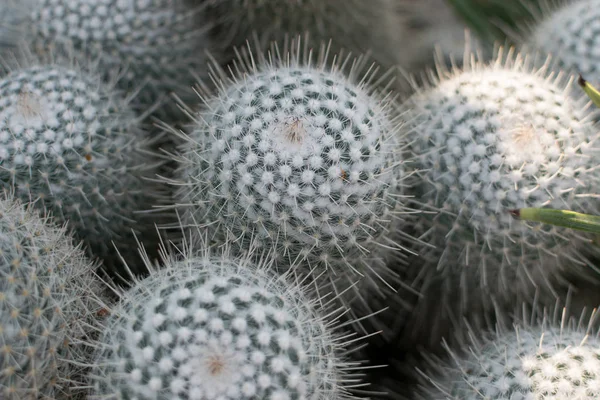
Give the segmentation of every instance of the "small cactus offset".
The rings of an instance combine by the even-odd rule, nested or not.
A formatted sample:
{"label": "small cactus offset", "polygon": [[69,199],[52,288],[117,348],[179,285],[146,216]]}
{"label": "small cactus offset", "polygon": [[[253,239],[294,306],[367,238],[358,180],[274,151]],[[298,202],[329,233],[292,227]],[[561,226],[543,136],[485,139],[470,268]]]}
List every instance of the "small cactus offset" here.
{"label": "small cactus offset", "polygon": [[146,153],[149,147],[144,131],[140,128],[138,118],[130,109],[129,105],[93,74],[58,64],[41,64],[14,70],[0,80],[0,187],[15,190],[15,195],[25,201],[39,201],[37,205],[47,208],[59,222],[67,222],[78,238],[85,241],[96,255],[104,259],[107,266],[120,262],[111,242],[115,241],[127,259],[129,251],[137,258],[137,251],[129,250],[137,247],[132,231],[143,233],[142,240],[152,228],[150,221],[135,212],[152,207],[153,187],[142,180],[145,176],[150,177],[154,168]]}
{"label": "small cactus offset", "polygon": [[435,360],[430,371],[426,374],[428,383],[423,383],[420,400],[563,400],[568,399],[591,400],[600,398],[600,337],[586,326],[565,325],[543,324],[516,324],[512,330],[501,329],[495,334],[483,338],[480,334],[459,353],[451,352],[451,360]]}
{"label": "small cactus offset", "polygon": [[25,13],[27,17],[16,27],[25,45],[33,49],[34,53],[44,55],[48,52],[69,50],[78,61],[88,63],[90,59],[97,63],[97,67],[103,74],[110,75],[116,70],[124,70],[124,76],[117,82],[121,88],[131,92],[140,91],[134,101],[145,108],[173,92],[193,98],[194,94],[191,88],[200,72],[204,70],[207,59],[203,50],[209,47],[202,21],[201,6],[191,7],[186,4],[186,0],[103,0],[99,1],[77,0],[28,0],[11,7],[14,15]]}
{"label": "small cactus offset", "polygon": [[93,392],[90,399],[153,399],[157,400],[192,399],[248,400],[253,399],[351,399],[348,389],[357,382],[350,371],[354,365],[343,360],[344,340],[333,331],[336,319],[326,321],[319,313],[316,301],[308,300],[302,287],[287,283],[284,277],[271,275],[264,264],[256,266],[245,259],[229,258],[226,253],[214,257],[207,252],[188,252],[181,260],[167,259],[164,268],[137,282],[128,292],[124,293],[118,306],[111,310],[90,376]]}
{"label": "small cactus offset", "polygon": [[556,58],[559,67],[573,72],[582,74],[592,80],[600,80],[600,43],[598,39],[600,35],[600,0],[566,0],[555,3],[561,6],[544,7],[544,12],[535,21],[523,29],[519,39],[530,51],[538,51],[542,54],[549,54]]}
{"label": "small cactus offset", "polygon": [[100,321],[97,312],[103,308],[104,287],[94,274],[95,265],[87,259],[80,248],[73,245],[71,237],[66,235],[66,229],[56,227],[46,218],[40,217],[31,206],[26,209],[17,201],[3,196],[0,201],[0,398],[6,400],[53,399],[70,398],[83,383],[84,366],[90,362],[86,359],[91,355],[91,349],[84,344],[97,329]]}
{"label": "small cactus offset", "polygon": [[[451,73],[440,71],[439,78],[428,87],[421,89],[403,106],[415,134],[412,149],[422,178],[416,188],[417,197],[429,208],[440,212],[423,215],[415,227],[420,238],[438,247],[423,254],[423,262],[415,261],[428,271],[414,271],[423,281],[436,280],[447,281],[442,298],[459,295],[462,308],[493,298],[512,300],[514,295],[531,295],[534,285],[551,289],[568,273],[585,276],[592,272],[586,253],[598,251],[589,246],[590,237],[574,230],[516,220],[511,215],[511,210],[529,207],[546,207],[598,214],[598,202],[591,199],[600,187],[600,177],[596,161],[600,156],[597,145],[598,129],[586,99],[564,75],[548,75],[548,63],[537,69],[524,55],[504,54],[502,49],[496,61],[489,63],[472,62],[465,70]],[[481,295],[466,299],[479,290]]]}
{"label": "small cactus offset", "polygon": [[270,62],[256,54],[257,64],[247,64],[247,69],[235,77],[216,76],[223,89],[215,95],[208,95],[203,99],[210,106],[195,115],[178,158],[176,207],[182,210],[183,225],[203,227],[211,239],[220,245],[229,242],[234,250],[245,252],[254,246],[271,252],[277,267],[283,270],[294,264],[300,264],[304,270],[314,272],[328,282],[340,279],[346,284],[363,275],[374,284],[374,293],[391,275],[385,264],[385,258],[398,252],[400,245],[395,242],[404,210],[402,200],[404,174],[401,139],[389,99],[381,97],[363,83],[356,83],[360,73],[360,62],[354,65],[347,76],[335,65],[329,66],[322,59],[312,64],[295,48],[282,59]]}

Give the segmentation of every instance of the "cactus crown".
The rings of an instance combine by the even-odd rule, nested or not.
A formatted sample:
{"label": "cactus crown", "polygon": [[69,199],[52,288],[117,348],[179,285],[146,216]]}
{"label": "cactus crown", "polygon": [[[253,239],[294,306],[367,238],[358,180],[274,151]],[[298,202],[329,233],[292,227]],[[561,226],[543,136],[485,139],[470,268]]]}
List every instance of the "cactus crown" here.
{"label": "cactus crown", "polygon": [[59,395],[68,395],[77,384],[82,385],[82,365],[87,364],[86,356],[89,351],[85,344],[98,325],[95,313],[103,304],[102,286],[94,274],[95,265],[87,259],[80,248],[74,246],[65,229],[54,227],[49,219],[38,215],[31,206],[27,210],[10,196],[0,198],[0,339],[2,354],[0,361],[0,396],[4,399],[55,398]]}
{"label": "cactus crown", "polygon": [[208,251],[201,253],[187,251],[181,260],[168,259],[164,268],[151,274],[123,295],[120,304],[113,309],[98,347],[94,370],[91,375],[95,395],[102,398],[177,399],[289,399],[296,398],[329,399],[348,398],[353,379],[346,370],[352,366],[342,359],[343,341],[332,329],[337,318],[328,323],[316,309],[318,302],[309,299],[299,285],[287,283],[289,276],[277,277],[266,271],[266,265],[255,266],[246,259],[232,259],[226,253],[213,257]]}
{"label": "cactus crown", "polygon": [[93,74],[60,63],[34,65],[14,70],[0,80],[0,187],[15,189],[15,194],[23,200],[32,201],[40,199],[39,205],[47,208],[61,222],[68,221],[78,238],[86,241],[96,255],[109,261],[114,253],[111,240],[133,243],[132,229],[144,232],[144,219],[134,214],[138,210],[151,207],[148,199],[153,193],[147,190],[142,198],[143,177],[149,175],[154,168],[142,153],[150,146],[136,116],[125,101],[108,85],[104,84]]}
{"label": "cactus crown", "polygon": [[295,43],[287,55],[275,60],[253,55],[252,61],[241,59],[240,75],[228,78],[224,74],[214,76],[222,88],[217,95],[206,94],[205,101],[209,106],[194,116],[180,152],[175,206],[183,209],[183,224],[206,227],[212,239],[222,244],[231,241],[235,249],[243,253],[253,246],[272,251],[279,267],[284,269],[304,260],[304,267],[333,270],[325,279],[347,279],[353,282],[361,273],[376,281],[390,277],[383,258],[400,247],[394,240],[404,205],[399,201],[404,177],[398,123],[392,113],[391,102],[370,90],[369,76],[359,83],[355,83],[361,67],[360,60],[349,69],[349,77],[344,75],[339,64],[328,65],[322,56],[315,62],[310,53],[303,54]]}

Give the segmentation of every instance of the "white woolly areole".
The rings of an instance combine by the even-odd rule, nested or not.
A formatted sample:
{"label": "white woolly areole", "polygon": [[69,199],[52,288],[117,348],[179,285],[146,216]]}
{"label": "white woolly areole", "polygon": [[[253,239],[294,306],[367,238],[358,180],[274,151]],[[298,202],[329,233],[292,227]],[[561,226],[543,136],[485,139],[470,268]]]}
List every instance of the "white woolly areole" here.
{"label": "white woolly areole", "polygon": [[270,250],[285,268],[295,262],[307,260],[303,265],[310,269],[315,266],[334,267],[334,274],[355,279],[360,274],[378,276],[384,268],[382,257],[398,247],[391,238],[384,238],[399,221],[402,172],[400,144],[395,123],[391,117],[388,103],[371,94],[362,86],[353,83],[339,72],[293,64],[292,66],[268,66],[262,70],[253,71],[226,87],[218,96],[211,99],[209,109],[197,114],[186,142],[181,148],[177,202],[185,207],[183,223],[203,226],[220,243],[231,242],[233,247],[245,252],[253,246]]}
{"label": "white woolly areole", "polygon": [[[136,245],[130,229],[143,230],[141,224],[136,226],[135,220],[142,221],[134,212],[151,207],[147,200],[153,194],[142,180],[143,175],[149,175],[153,167],[145,164],[149,158],[141,153],[149,147],[135,115],[126,101],[113,94],[110,87],[101,83],[94,75],[63,66],[50,64],[17,69],[0,79],[0,187],[14,189],[16,195],[25,201],[40,199],[38,205],[48,208],[59,222],[68,222],[78,238],[87,242],[98,256],[111,257],[114,253],[111,240],[119,242],[126,236],[130,244]],[[143,186],[146,190],[142,198],[141,191]]]}
{"label": "white woolly areole", "polygon": [[124,295],[120,304],[112,310],[100,342],[93,373],[94,398],[111,399],[131,398],[144,399],[236,400],[251,399],[328,399],[347,398],[339,379],[343,366],[336,353],[339,345],[328,324],[315,310],[299,287],[290,285],[246,263],[240,263],[224,258],[195,257],[176,262],[140,281]]}
{"label": "white woolly areole", "polygon": [[527,30],[524,42],[534,49],[551,54],[556,58],[562,68],[570,69],[594,80],[600,79],[599,69],[600,61],[600,0],[582,0],[574,1],[570,0],[565,2],[551,11],[547,11],[541,20]]}
{"label": "white woolly areole", "polygon": [[33,398],[69,398],[74,388],[83,384],[83,365],[87,364],[88,350],[84,341],[93,330],[99,328],[99,319],[97,313],[103,303],[102,285],[93,272],[97,266],[86,258],[82,250],[74,246],[65,229],[56,227],[53,221],[39,216],[31,207],[26,209],[9,197],[1,196],[0,201],[0,355],[0,398],[8,400],[19,400]]}
{"label": "white woolly areole", "polygon": [[457,73],[416,94],[405,106],[412,117],[411,125],[417,135],[412,148],[418,160],[418,167],[424,171],[418,190],[420,200],[441,212],[429,220],[424,218],[417,230],[440,249],[425,255],[433,276],[436,268],[454,271],[479,281],[482,287],[488,287],[500,295],[510,297],[512,293],[520,291],[532,280],[545,285],[559,278],[564,267],[575,270],[586,263],[581,251],[590,239],[576,231],[536,224],[527,224],[514,220],[508,211],[526,207],[547,207],[595,214],[599,211],[596,202],[589,200],[589,195],[597,194],[599,183],[596,161],[600,155],[596,146],[597,130],[581,97],[571,97],[560,76],[556,79],[546,78],[545,68],[532,71],[520,56],[509,55],[504,62],[501,55],[496,63],[489,65],[475,65],[469,70]]}
{"label": "white woolly areole", "polygon": [[485,399],[494,400],[588,400],[597,399],[600,395],[600,341],[596,335],[589,335],[584,329],[563,331],[559,328],[520,327],[508,333],[503,333],[488,340],[479,348],[471,348],[467,356],[455,356],[453,361],[437,364],[435,373],[431,377],[434,383],[425,389],[423,398],[430,400],[454,399],[467,400]]}

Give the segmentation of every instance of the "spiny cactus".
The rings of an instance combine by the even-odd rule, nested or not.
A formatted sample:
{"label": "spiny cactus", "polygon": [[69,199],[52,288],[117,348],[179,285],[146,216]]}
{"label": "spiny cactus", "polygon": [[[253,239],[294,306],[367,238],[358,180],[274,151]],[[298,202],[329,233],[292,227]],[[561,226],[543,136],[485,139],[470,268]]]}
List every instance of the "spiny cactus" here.
{"label": "spiny cactus", "polygon": [[118,82],[121,88],[131,91],[141,90],[134,100],[144,106],[148,106],[172,91],[184,97],[193,98],[192,86],[205,68],[206,58],[204,51],[208,46],[201,15],[202,7],[189,7],[184,0],[105,0],[93,2],[86,0],[29,0],[20,2],[10,10],[15,15],[25,13],[28,17],[15,27],[26,45],[34,49],[39,55],[51,51],[63,51],[67,48],[80,62],[94,60],[98,65],[98,70],[111,75],[115,70],[124,69],[124,76]]}
{"label": "spiny cactus", "polygon": [[600,79],[600,43],[598,39],[600,35],[600,0],[566,0],[555,4],[551,7],[544,3],[543,12],[534,19],[527,27],[523,27],[518,39],[530,49],[553,55],[561,68],[570,70],[576,73],[580,73],[592,79]]}
{"label": "spiny cactus", "polygon": [[152,208],[153,186],[143,181],[144,176],[150,177],[154,168],[147,154],[149,144],[136,116],[125,100],[91,73],[58,64],[40,64],[15,70],[0,80],[0,188],[14,188],[16,196],[26,201],[40,200],[37,204],[48,209],[60,223],[67,221],[78,238],[85,241],[96,255],[104,259],[107,266],[120,264],[111,241],[115,241],[127,259],[131,253],[137,259],[136,243],[131,231],[144,233],[142,239],[148,238],[144,232],[153,230],[150,221],[135,212]]}
{"label": "spiny cactus", "polygon": [[281,59],[267,61],[260,55],[253,56],[257,63],[240,61],[241,75],[227,78],[223,72],[213,78],[220,82],[221,90],[215,95],[206,94],[203,100],[210,106],[194,116],[180,151],[176,185],[176,207],[182,210],[182,224],[204,228],[216,244],[231,243],[235,250],[245,252],[253,246],[272,252],[278,268],[285,269],[296,263],[305,271],[323,275],[323,282],[341,279],[344,289],[362,275],[372,284],[371,291],[375,293],[382,280],[393,279],[384,258],[399,251],[397,226],[404,211],[402,201],[404,173],[402,165],[402,139],[398,133],[398,123],[392,112],[391,101],[370,90],[367,77],[359,84],[360,61],[353,65],[347,78],[336,63],[329,67],[322,59],[312,63],[302,57],[311,58],[292,44],[292,51]]}
{"label": "spiny cactus", "polygon": [[[332,41],[333,52],[339,52],[340,48],[350,51],[355,55],[363,54],[369,51],[375,60],[384,65],[391,65],[392,61],[389,54],[391,41],[398,38],[391,38],[388,22],[392,20],[393,0],[375,0],[368,3],[360,0],[209,0],[204,2],[207,6],[206,10],[217,22],[215,39],[221,42],[221,47],[225,48],[233,46],[242,47],[256,34],[263,49],[266,50],[271,41],[280,41],[288,35],[309,34],[310,45],[318,46],[322,41]],[[199,0],[192,0],[199,4]]]}
{"label": "spiny cactus", "polygon": [[119,304],[111,310],[90,376],[93,392],[91,398],[114,399],[236,399],[342,399],[351,397],[348,391],[356,381],[351,372],[353,364],[343,360],[344,340],[334,330],[336,318],[326,321],[316,300],[310,300],[300,285],[288,283],[287,276],[271,275],[264,263],[255,266],[246,259],[229,258],[227,251],[217,257],[207,252],[184,251],[183,259],[167,258],[164,267],[138,282],[123,295]]}
{"label": "spiny cactus", "polygon": [[438,247],[423,253],[423,262],[416,261],[414,274],[426,286],[433,281],[441,282],[442,294],[436,294],[436,305],[443,298],[454,298],[462,305],[457,320],[468,311],[469,303],[479,304],[494,298],[512,300],[515,295],[528,295],[534,285],[549,289],[562,280],[566,271],[585,276],[592,272],[586,253],[599,251],[589,245],[589,236],[574,230],[514,220],[508,210],[529,207],[549,207],[598,214],[598,203],[589,199],[600,187],[600,177],[595,160],[600,156],[597,145],[598,129],[593,120],[594,113],[586,106],[587,100],[576,90],[570,92],[573,78],[548,74],[548,62],[538,69],[528,57],[501,52],[493,63],[473,62],[462,71],[439,71],[439,76],[428,86],[421,89],[403,106],[415,134],[412,149],[416,158],[415,166],[422,170],[415,194],[428,208],[440,211],[422,216],[415,228],[420,239]]}
{"label": "spiny cactus", "polygon": [[[451,360],[435,360],[430,371],[425,374],[429,382],[423,383],[420,395],[423,400],[477,400],[481,399],[498,400],[553,400],[566,399],[589,400],[600,398],[600,338],[590,327],[574,325],[572,321],[559,324],[516,324],[512,330],[501,329],[495,334],[482,338],[478,335],[459,352],[450,352]],[[562,320],[566,320],[565,313]]]}
{"label": "spiny cactus", "polygon": [[85,358],[91,356],[90,348],[85,345],[98,327],[99,319],[96,313],[102,309],[104,298],[104,287],[94,274],[95,265],[87,259],[80,248],[73,245],[71,237],[66,235],[66,229],[55,227],[48,218],[39,216],[31,206],[26,209],[11,197],[2,196],[0,202],[0,398],[10,400],[69,398],[76,386],[82,385],[82,366],[90,362]]}

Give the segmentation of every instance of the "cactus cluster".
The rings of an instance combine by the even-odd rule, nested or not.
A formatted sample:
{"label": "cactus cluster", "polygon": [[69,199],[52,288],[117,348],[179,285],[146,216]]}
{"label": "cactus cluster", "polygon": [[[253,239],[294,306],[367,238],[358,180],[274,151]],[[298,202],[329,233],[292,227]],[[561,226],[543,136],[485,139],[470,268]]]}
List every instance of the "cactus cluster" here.
{"label": "cactus cluster", "polygon": [[118,70],[123,71],[118,83],[120,88],[136,94],[135,102],[145,109],[174,92],[186,98],[194,95],[191,87],[198,77],[202,77],[207,59],[204,51],[207,46],[206,27],[202,27],[202,7],[188,5],[185,0],[159,0],[137,1],[102,0],[93,2],[85,0],[30,0],[14,4],[9,10],[12,14],[26,16],[15,21],[8,27],[19,32],[18,39],[39,55],[69,51],[80,63],[92,60],[103,75],[110,77]]}
{"label": "cactus cluster", "polygon": [[9,196],[2,196],[0,202],[0,398],[9,400],[68,398],[77,386],[85,386],[85,365],[92,348],[88,346],[100,322],[96,312],[102,309],[105,300],[104,287],[94,274],[95,265],[87,259],[81,248],[74,245],[71,237],[66,234],[66,229],[53,226],[48,217],[42,217],[31,207],[26,208]]}
{"label": "cactus cluster", "polygon": [[123,253],[130,252],[137,256],[132,231],[146,233],[152,225],[135,212],[151,208],[152,192],[141,193],[148,185],[142,178],[152,176],[154,165],[147,155],[149,145],[138,119],[125,100],[91,73],[60,64],[40,64],[14,70],[0,80],[0,187],[13,190],[20,199],[27,202],[39,200],[38,205],[47,208],[59,222],[68,222],[78,238],[85,241],[97,256],[102,257],[109,265],[111,260],[117,260],[111,241],[116,241]]}
{"label": "cactus cluster", "polygon": [[142,399],[337,399],[346,398],[351,379],[347,371],[353,365],[341,357],[345,341],[332,332],[332,322],[319,313],[318,303],[306,297],[305,290],[266,270],[266,266],[252,264],[246,259],[230,258],[226,253],[215,257],[205,252],[186,254],[182,260],[169,259],[162,269],[139,281],[123,295],[119,304],[113,308],[99,343],[91,378],[93,386],[92,398],[113,399],[137,398]]}

